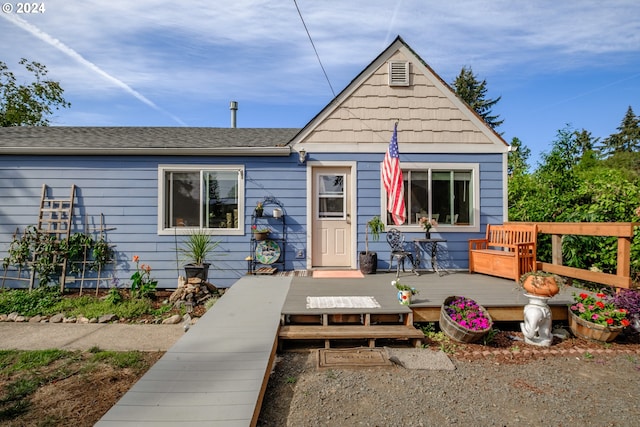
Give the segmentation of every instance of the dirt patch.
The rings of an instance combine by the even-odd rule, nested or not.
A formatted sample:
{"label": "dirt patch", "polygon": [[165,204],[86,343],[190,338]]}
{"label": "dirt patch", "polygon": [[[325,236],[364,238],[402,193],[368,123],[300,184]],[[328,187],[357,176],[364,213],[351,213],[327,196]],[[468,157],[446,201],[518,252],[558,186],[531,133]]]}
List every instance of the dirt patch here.
{"label": "dirt patch", "polygon": [[[91,361],[91,354],[78,352],[78,356],[53,363],[38,369],[37,377],[44,379],[34,393],[24,400],[29,404],[16,415],[0,419],[0,424],[7,427],[30,426],[54,426],[73,425],[78,427],[93,426],[137,381],[163,354],[163,352],[146,352],[140,354],[141,360],[137,368],[118,368],[108,363]],[[9,384],[14,384],[21,379],[27,380],[32,377],[30,372],[21,372],[6,376],[0,376],[0,396],[7,396]],[[0,410],[5,410],[10,406],[10,402],[4,402],[0,406]],[[46,378],[55,378],[49,382]],[[60,374],[62,369],[64,374]]]}

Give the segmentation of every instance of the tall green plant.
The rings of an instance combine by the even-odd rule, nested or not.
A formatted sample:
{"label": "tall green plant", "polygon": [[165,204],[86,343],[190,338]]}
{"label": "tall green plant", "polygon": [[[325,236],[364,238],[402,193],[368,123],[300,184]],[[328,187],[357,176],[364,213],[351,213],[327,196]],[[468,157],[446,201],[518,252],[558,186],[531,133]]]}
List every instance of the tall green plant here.
{"label": "tall green plant", "polygon": [[185,260],[185,261],[190,262],[196,265],[203,265],[207,259],[208,256],[216,250],[220,243],[221,242],[212,240],[212,236],[204,230],[199,230],[189,235],[188,239],[184,242],[184,246],[180,248],[180,252]]}
{"label": "tall green plant", "polygon": [[366,253],[369,253],[368,245],[368,241],[369,231],[371,231],[372,239],[375,241],[379,240],[379,236],[381,232],[385,230],[384,223],[381,221],[379,216],[375,216],[370,220],[366,223],[365,234],[365,249]]}

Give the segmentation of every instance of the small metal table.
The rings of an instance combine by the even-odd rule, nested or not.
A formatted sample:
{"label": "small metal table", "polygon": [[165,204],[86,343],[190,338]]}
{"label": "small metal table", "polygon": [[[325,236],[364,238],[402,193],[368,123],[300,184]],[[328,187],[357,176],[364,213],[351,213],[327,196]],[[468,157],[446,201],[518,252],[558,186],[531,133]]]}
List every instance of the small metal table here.
{"label": "small metal table", "polygon": [[433,271],[441,275],[445,273],[438,269],[437,260],[437,255],[439,243],[444,243],[448,241],[446,239],[436,238],[417,238],[413,240],[416,254],[415,265],[416,270],[419,267],[421,259],[421,253],[424,247],[425,253],[429,253],[431,260],[431,264]]}

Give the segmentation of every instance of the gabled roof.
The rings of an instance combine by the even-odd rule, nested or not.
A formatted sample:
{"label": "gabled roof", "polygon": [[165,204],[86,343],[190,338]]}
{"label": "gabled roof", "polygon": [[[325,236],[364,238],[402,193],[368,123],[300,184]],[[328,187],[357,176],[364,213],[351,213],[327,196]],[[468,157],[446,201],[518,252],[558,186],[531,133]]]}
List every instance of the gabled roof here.
{"label": "gabled roof", "polygon": [[9,155],[25,154],[36,155],[215,155],[256,155],[261,156],[290,154],[289,141],[300,129],[280,128],[199,128],[175,127],[0,127],[0,154]]}
{"label": "gabled roof", "polygon": [[[293,138],[292,144],[296,150],[304,147],[307,151],[384,152],[388,146],[394,122],[398,121],[398,139],[400,144],[410,144],[409,148],[401,148],[401,151],[428,152],[506,152],[508,145],[477,113],[458,97],[449,85],[438,75],[398,36],[383,52],[356,77]],[[406,87],[389,85],[388,62],[409,62],[410,84]]]}

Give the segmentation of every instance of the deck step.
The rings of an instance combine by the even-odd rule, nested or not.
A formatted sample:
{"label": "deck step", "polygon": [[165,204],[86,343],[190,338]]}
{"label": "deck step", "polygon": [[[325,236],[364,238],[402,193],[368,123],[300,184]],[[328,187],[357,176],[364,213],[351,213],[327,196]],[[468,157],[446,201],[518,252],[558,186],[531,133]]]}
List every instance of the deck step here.
{"label": "deck step", "polygon": [[386,313],[353,312],[347,313],[336,312],[332,313],[300,314],[283,314],[281,320],[281,325],[294,325],[311,324],[327,326],[336,325],[345,325],[349,324],[366,326],[379,324],[394,325],[413,325],[413,313],[409,310],[408,312]]}
{"label": "deck step", "polygon": [[412,326],[406,325],[373,325],[369,326],[361,325],[331,325],[327,326],[315,325],[285,325],[280,327],[278,335],[279,343],[282,349],[282,342],[288,340],[324,340],[325,348],[330,348],[330,340],[355,340],[364,339],[368,341],[369,347],[375,347],[375,339],[410,340],[414,347],[419,346],[424,336],[421,331]]}

